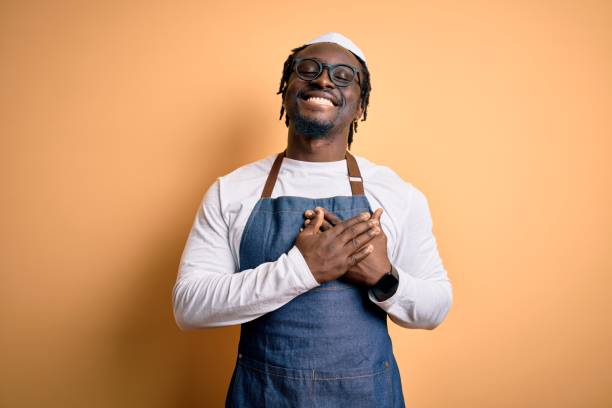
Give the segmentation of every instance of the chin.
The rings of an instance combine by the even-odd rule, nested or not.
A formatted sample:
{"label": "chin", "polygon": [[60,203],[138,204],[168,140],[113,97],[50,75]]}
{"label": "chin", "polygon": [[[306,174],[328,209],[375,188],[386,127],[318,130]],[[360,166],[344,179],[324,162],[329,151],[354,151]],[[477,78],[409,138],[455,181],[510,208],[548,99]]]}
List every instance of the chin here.
{"label": "chin", "polygon": [[308,139],[320,139],[327,138],[334,126],[333,121],[323,121],[311,118],[308,118],[298,114],[293,121],[294,130],[299,134],[303,136]]}

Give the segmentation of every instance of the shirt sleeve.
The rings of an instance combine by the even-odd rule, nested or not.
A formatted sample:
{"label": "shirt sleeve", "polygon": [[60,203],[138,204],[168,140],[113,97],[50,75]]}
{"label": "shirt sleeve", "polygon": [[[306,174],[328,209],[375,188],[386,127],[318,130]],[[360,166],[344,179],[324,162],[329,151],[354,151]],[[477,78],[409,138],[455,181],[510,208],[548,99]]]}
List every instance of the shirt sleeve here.
{"label": "shirt sleeve", "polygon": [[255,268],[237,273],[237,266],[231,251],[229,241],[229,227],[222,214],[220,196],[219,179],[208,189],[197,212],[181,258],[176,282],[172,292],[174,315],[178,326],[184,330],[240,324],[257,318],[284,305],[297,296],[319,285],[310,271],[301,253],[295,246],[273,262],[264,263]]}
{"label": "shirt sleeve", "polygon": [[408,328],[433,329],[439,325],[446,317],[452,303],[452,287],[438,252],[437,244],[432,229],[432,221],[427,199],[422,192],[414,187],[407,214],[399,228],[397,247],[394,258],[390,261],[399,273],[399,284],[394,295],[384,301],[378,302],[369,290],[369,299],[387,312],[392,321],[401,326]]}

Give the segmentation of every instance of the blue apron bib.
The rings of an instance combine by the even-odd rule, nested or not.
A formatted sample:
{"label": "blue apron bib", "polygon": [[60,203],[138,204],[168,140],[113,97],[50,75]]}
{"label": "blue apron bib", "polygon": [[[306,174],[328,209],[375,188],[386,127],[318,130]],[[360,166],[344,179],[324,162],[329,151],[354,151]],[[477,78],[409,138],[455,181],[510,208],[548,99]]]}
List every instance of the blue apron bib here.
{"label": "blue apron bib", "polygon": [[[242,325],[237,360],[226,399],[226,407],[403,407],[404,403],[399,372],[392,350],[391,340],[388,334],[386,313],[368,299],[367,288],[356,286],[340,279],[325,283],[299,296],[280,308]],[[372,211],[364,192],[358,165],[354,157],[347,150],[346,157],[350,182],[353,195],[314,199],[292,196],[282,196],[272,199],[271,195],[285,152],[280,153],[273,164],[261,197],[251,213],[242,236],[240,248],[240,270],[255,268],[262,263],[274,261],[292,248],[304,221],[304,212],[317,206],[324,207],[344,220],[366,211]]]}

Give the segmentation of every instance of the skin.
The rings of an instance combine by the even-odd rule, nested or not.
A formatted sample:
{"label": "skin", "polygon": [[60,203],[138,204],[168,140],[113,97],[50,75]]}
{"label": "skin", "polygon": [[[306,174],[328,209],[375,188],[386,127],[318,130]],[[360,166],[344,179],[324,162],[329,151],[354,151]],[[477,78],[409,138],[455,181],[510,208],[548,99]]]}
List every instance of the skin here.
{"label": "skin", "polygon": [[[358,262],[350,266],[346,273],[343,275],[343,279],[356,284],[370,287],[377,283],[380,278],[387,272],[391,271],[391,264],[387,255],[387,238],[380,226],[380,218],[383,212],[383,208],[378,208],[370,218],[381,228],[381,233],[376,235],[369,243],[372,248],[372,253]],[[326,231],[333,228],[341,223],[341,219],[333,213],[323,209],[324,213],[324,219],[320,227],[320,231]],[[316,216],[315,210],[307,210],[305,213],[305,226],[308,227]]]}
{"label": "skin", "polygon": [[365,259],[372,253],[374,246],[366,244],[376,236],[380,235],[381,231],[376,220],[370,220],[371,216],[369,213],[363,213],[338,224],[324,231],[320,230],[324,220],[324,212],[322,208],[316,208],[314,217],[309,225],[301,231],[296,240],[296,245],[303,256],[317,282],[322,283],[340,278],[347,273],[349,269]]}
{"label": "skin", "polygon": [[[327,69],[324,69],[320,76],[312,81],[303,81],[293,72],[289,79],[283,105],[289,118],[295,115],[298,110],[304,117],[321,121],[332,121],[334,125],[327,137],[320,139],[308,139],[297,133],[291,120],[289,122],[287,148],[287,157],[298,160],[322,162],[343,160],[348,144],[348,134],[351,123],[361,117],[363,112],[360,106],[360,86],[355,82],[346,87],[338,87],[330,80]],[[354,55],[339,45],[332,43],[318,43],[305,48],[298,53],[295,57],[314,57],[326,63],[335,64],[341,63],[359,67],[360,64]],[[298,96],[309,92],[318,92],[328,94],[340,104],[338,106],[330,107],[307,103]]]}
{"label": "skin", "polygon": [[[380,225],[381,209],[377,209],[373,215],[367,214],[358,215],[345,221],[340,221],[337,216],[323,208],[318,207],[305,213],[307,225],[300,231],[295,244],[303,256],[317,282],[324,283],[341,277],[359,285],[372,286],[391,268],[387,255],[386,245],[387,239]],[[289,118],[288,138],[286,155],[290,158],[303,161],[324,162],[344,160],[348,145],[348,134],[351,123],[362,116],[363,111],[360,105],[360,88],[356,81],[346,87],[337,87],[329,78],[328,70],[324,69],[320,76],[311,81],[303,81],[293,72],[289,79],[283,105]],[[351,52],[334,43],[318,43],[305,48],[298,53],[296,57],[312,57],[329,64],[346,64],[359,67],[359,62]],[[298,133],[291,120],[298,112],[304,117],[312,120],[333,123],[332,129],[324,138],[312,139]],[[337,102],[333,107],[318,105],[306,102],[301,96],[317,93],[331,96]]]}

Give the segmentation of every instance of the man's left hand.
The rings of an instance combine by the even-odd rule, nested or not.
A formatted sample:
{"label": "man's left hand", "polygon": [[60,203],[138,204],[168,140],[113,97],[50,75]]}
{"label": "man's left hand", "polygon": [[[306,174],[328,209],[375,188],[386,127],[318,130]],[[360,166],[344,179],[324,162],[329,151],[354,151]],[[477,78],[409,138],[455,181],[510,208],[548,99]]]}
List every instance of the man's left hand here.
{"label": "man's left hand", "polygon": [[[383,208],[378,208],[374,213],[370,219],[378,221],[381,233],[377,236],[368,242],[375,248],[370,255],[350,268],[342,278],[354,284],[370,287],[376,284],[384,274],[391,271],[391,264],[388,258],[387,249],[387,238],[380,223],[380,219],[383,212]],[[324,220],[320,231],[325,231],[343,221],[339,217],[324,208]],[[309,224],[311,219],[315,218],[315,212],[311,210],[307,210],[304,215],[306,216],[305,225]]]}

